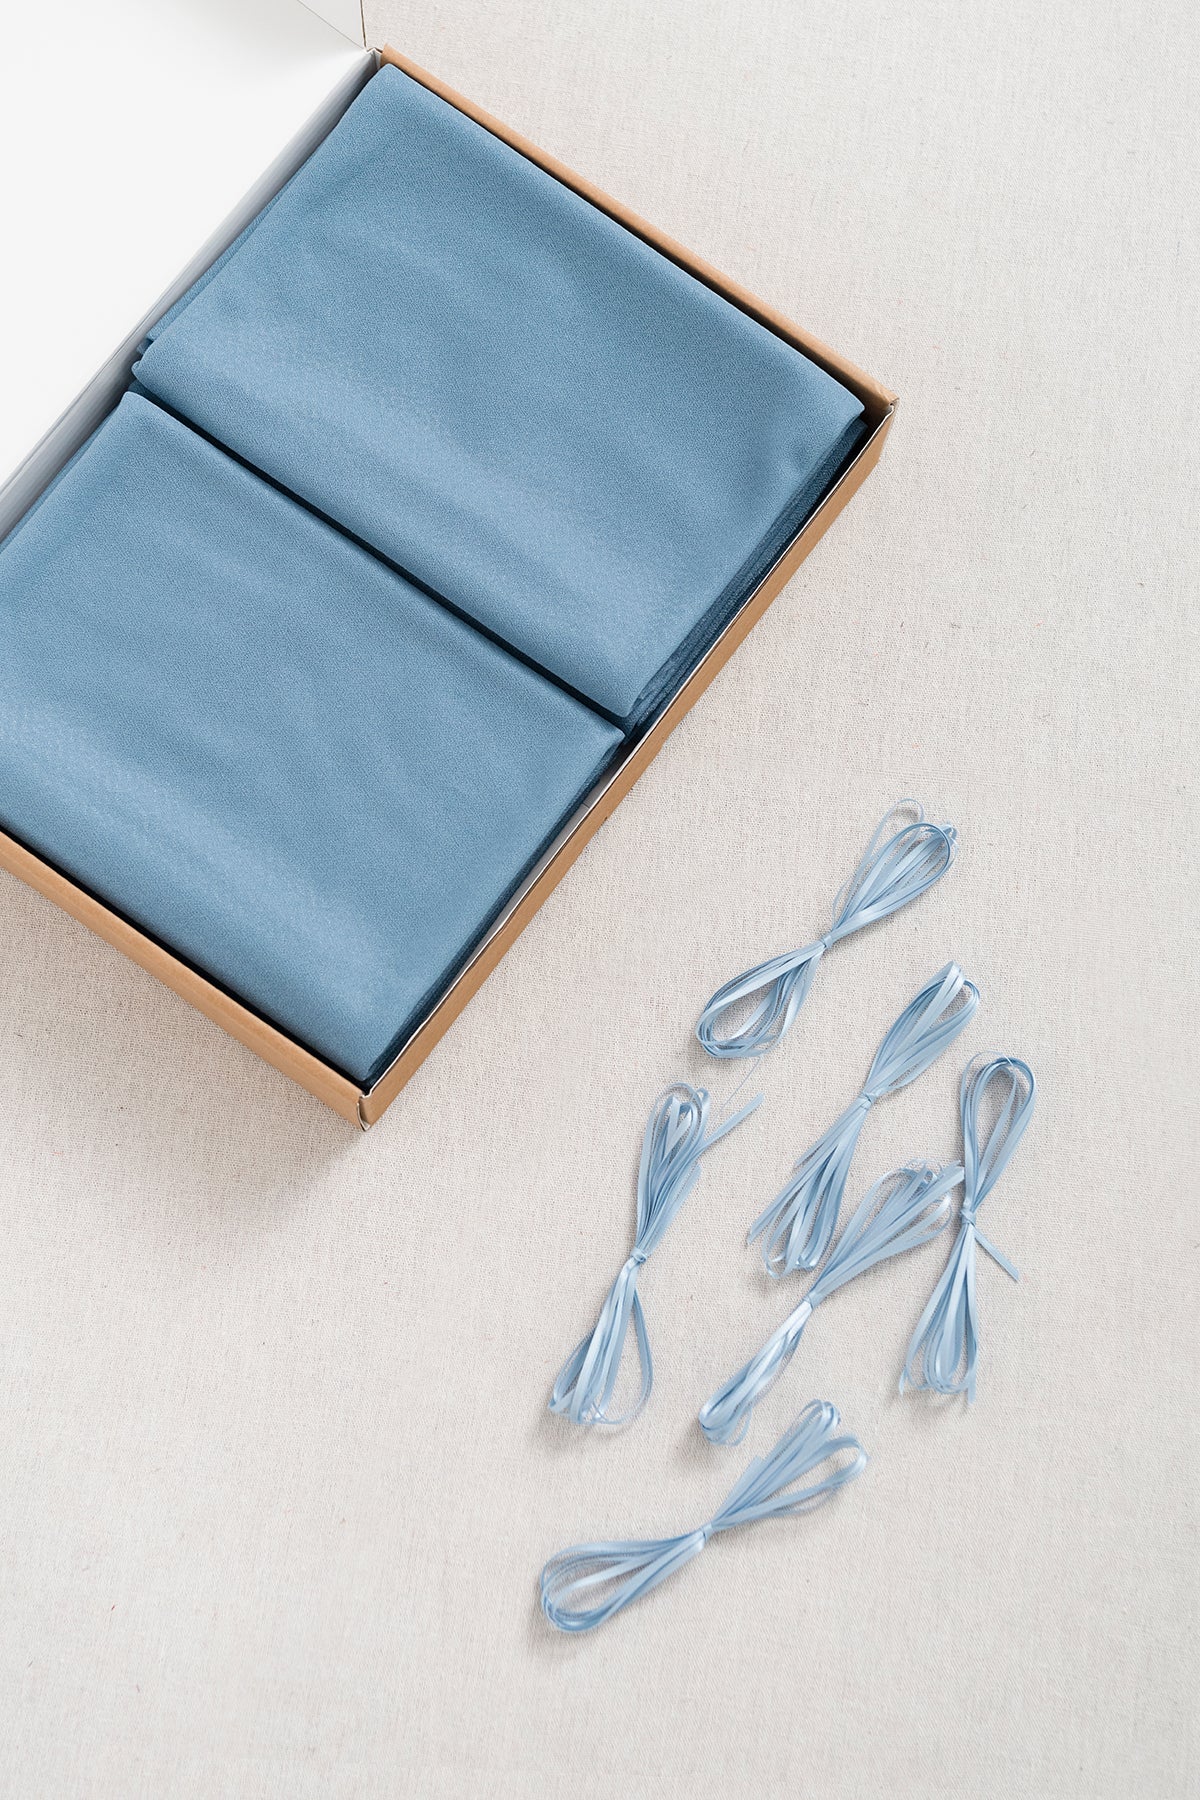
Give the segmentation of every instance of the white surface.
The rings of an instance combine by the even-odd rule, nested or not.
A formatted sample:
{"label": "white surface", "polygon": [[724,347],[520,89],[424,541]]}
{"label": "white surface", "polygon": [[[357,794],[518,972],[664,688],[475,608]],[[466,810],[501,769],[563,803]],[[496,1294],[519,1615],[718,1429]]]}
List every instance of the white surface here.
{"label": "white surface", "polygon": [[339,31],[359,44],[365,44],[365,28],[361,0],[305,0],[305,4]]}
{"label": "white surface", "polygon": [[[1197,453],[1190,404],[1199,377],[1195,8],[1007,1],[603,0],[572,9],[546,0],[439,0],[368,17],[372,41],[392,40],[898,387],[902,406],[883,464],[377,1129],[357,1135],[19,884],[0,879],[0,1415],[7,1436],[0,1494],[0,1789],[18,1796],[640,1800],[1190,1800],[1197,1791],[1197,1098]],[[768,1287],[739,1238],[797,1154],[852,1093],[897,1006],[950,954],[981,983],[985,1006],[961,1046],[1024,1053],[1042,1082],[1035,1122],[991,1200],[984,1228],[1024,1272],[1019,1288],[983,1263],[981,1394],[972,1412],[894,1393],[902,1347],[942,1261],[936,1248],[881,1269],[822,1307],[743,1452],[704,1446],[693,1412],[773,1325],[795,1293]],[[814,930],[880,811],[914,792],[962,829],[960,864],[921,905],[831,955],[796,1032],[759,1072],[767,1103],[717,1152],[643,1280],[658,1379],[649,1413],[623,1436],[582,1437],[543,1413],[550,1382],[627,1252],[639,1137],[652,1096],[675,1073],[726,1083],[688,1043],[694,1012],[720,978]],[[678,1579],[589,1639],[554,1638],[536,1613],[536,1573],[548,1553],[580,1537],[675,1530],[709,1517],[739,1469],[813,1393],[833,1397],[873,1454],[867,1475],[819,1515],[715,1541]],[[903,1157],[955,1152],[956,1055],[867,1121],[851,1187]]]}
{"label": "white surface", "polygon": [[52,15],[34,4],[6,8],[0,40],[0,168],[4,169],[5,278],[0,284],[0,482],[23,459],[361,55],[360,50],[296,0],[60,0]]}

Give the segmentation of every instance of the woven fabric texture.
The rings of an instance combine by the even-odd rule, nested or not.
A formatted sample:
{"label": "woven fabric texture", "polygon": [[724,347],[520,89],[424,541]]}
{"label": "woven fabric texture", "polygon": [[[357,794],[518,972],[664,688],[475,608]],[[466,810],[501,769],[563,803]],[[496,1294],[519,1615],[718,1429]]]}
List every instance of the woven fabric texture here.
{"label": "woven fabric texture", "polygon": [[[823,1795],[826,1800],[1180,1800],[1197,1790],[1197,1128],[1190,1040],[1200,996],[1197,960],[1195,389],[1200,376],[1193,108],[1200,26],[1193,6],[943,0],[598,0],[584,8],[527,0],[368,4],[366,24],[897,387],[903,401],[884,461],[377,1129],[361,1137],[18,883],[0,878],[0,1388],[3,1394],[0,1788],[20,1796],[542,1797]],[[867,1120],[848,1199],[901,1160],[956,1155],[960,1063],[983,1049],[1027,1058],[1040,1082],[1034,1123],[988,1204],[986,1232],[1023,1272],[1019,1287],[981,1258],[982,1349],[975,1407],[895,1391],[906,1342],[950,1246],[943,1240],[846,1288],[761,1409],[742,1452],[709,1449],[694,1412],[792,1304],[741,1239],[796,1157],[852,1094],[896,1008],[951,956],[982,989],[982,1009],[955,1053]],[[961,829],[959,863],[924,900],[831,955],[796,1027],[756,1074],[767,1101],[712,1157],[643,1280],[657,1373],[651,1405],[625,1434],[582,1433],[544,1410],[555,1370],[593,1318],[633,1232],[636,1159],[652,1099],[672,1076],[729,1086],[689,1038],[700,1005],[733,972],[826,929],[828,905],[886,806],[907,793]],[[708,1519],[737,1475],[814,1394],[833,1400],[873,1457],[865,1476],[816,1515],[719,1539],[681,1576],[589,1638],[556,1637],[537,1611],[537,1572],[549,1554],[586,1538],[669,1535]]]}

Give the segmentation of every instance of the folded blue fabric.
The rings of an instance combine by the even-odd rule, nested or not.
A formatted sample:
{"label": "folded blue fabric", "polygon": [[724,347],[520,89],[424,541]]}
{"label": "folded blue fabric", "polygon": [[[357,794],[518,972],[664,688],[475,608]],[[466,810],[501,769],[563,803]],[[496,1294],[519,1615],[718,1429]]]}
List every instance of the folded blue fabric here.
{"label": "folded blue fabric", "polygon": [[139,379],[168,405],[373,547],[459,611],[628,727],[646,719],[675,688],[817,505],[865,433],[861,402],[815,364],[474,122],[392,67],[384,67],[274,203],[161,323],[138,366]]}
{"label": "folded blue fabric", "polygon": [[421,593],[375,558],[146,400],[129,394],[0,551],[0,825],[355,1080],[371,1081],[621,742],[616,728]]}

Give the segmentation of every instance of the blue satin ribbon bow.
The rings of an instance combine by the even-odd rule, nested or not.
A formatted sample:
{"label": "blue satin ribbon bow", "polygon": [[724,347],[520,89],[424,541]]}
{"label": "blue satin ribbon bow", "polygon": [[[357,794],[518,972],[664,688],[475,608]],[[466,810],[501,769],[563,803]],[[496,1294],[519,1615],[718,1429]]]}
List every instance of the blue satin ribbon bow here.
{"label": "blue satin ribbon bow", "polygon": [[763,1238],[762,1258],[770,1274],[777,1276],[799,1269],[813,1269],[821,1262],[834,1233],[851,1161],[868,1111],[877,1100],[904,1087],[921,1075],[965,1029],[978,1006],[979,992],[955,962],[948,964],[921,989],[892,1025],[878,1048],[862,1092],[798,1161],[786,1185],[750,1228],[747,1243]]}
{"label": "blue satin ribbon bow", "polygon": [[[636,1236],[631,1252],[608,1292],[595,1327],[580,1341],[560,1370],[549,1401],[550,1410],[584,1426],[626,1424],[643,1409],[653,1384],[653,1363],[637,1284],[640,1271],[699,1178],[699,1159],[757,1108],[763,1096],[758,1095],[706,1134],[710,1100],[708,1093],[681,1082],[666,1090],[655,1103],[644,1137],[638,1179]],[[641,1392],[633,1407],[618,1416],[608,1414],[631,1319],[634,1327],[641,1371]]]}
{"label": "blue satin ribbon bow", "polygon": [[[945,1395],[966,1392],[969,1402],[975,1398],[978,1334],[975,1289],[976,1244],[1014,1280],[1019,1280],[1019,1271],[977,1228],[977,1210],[1005,1169],[1031,1119],[1037,1089],[1030,1067],[1018,1058],[1003,1056],[974,1060],[964,1072],[960,1092],[963,1146],[963,1192],[959,1231],[946,1266],[914,1331],[899,1388],[930,1389]],[[981,1143],[980,1117],[988,1097],[999,1098],[999,1110]]]}
{"label": "blue satin ribbon bow", "polygon": [[806,1295],[761,1348],[700,1410],[699,1423],[710,1443],[738,1444],[746,1433],[754,1407],[779,1378],[794,1355],[810,1315],[832,1292],[889,1258],[924,1245],[948,1225],[952,1209],[950,1194],[963,1175],[958,1163],[940,1171],[921,1163],[891,1171],[872,1186],[843,1232],[827,1264]]}
{"label": "blue satin ribbon bow", "polygon": [[[714,1518],[694,1531],[661,1540],[602,1541],[574,1546],[549,1559],[541,1574],[541,1603],[550,1624],[565,1632],[586,1631],[600,1625],[697,1556],[713,1535],[769,1517],[787,1516],[813,1510],[863,1471],[868,1459],[858,1439],[849,1433],[839,1435],[840,1413],[830,1402],[813,1400],[767,1456],[752,1460]],[[822,1478],[799,1489],[794,1485],[830,1460],[835,1464]]]}
{"label": "blue satin ribbon bow", "polygon": [[[860,863],[835,898],[833,927],[821,938],[797,950],[774,957],[727,982],[707,1001],[696,1027],[696,1036],[705,1050],[715,1057],[734,1058],[760,1055],[777,1044],[790,1027],[810,991],[818,963],[827,950],[843,938],[886,917],[924,894],[951,866],[957,849],[955,827],[927,822],[920,804],[907,798],[897,803],[881,820]],[[720,1035],[728,1015],[753,1000],[751,1013],[736,1030]],[[913,811],[916,818],[885,839],[898,815]]]}

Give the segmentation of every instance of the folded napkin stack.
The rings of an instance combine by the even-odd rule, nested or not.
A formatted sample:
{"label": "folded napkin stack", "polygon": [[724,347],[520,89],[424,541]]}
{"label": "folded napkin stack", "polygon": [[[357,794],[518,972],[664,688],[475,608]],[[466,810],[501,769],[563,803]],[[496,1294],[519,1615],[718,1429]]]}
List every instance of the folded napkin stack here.
{"label": "folded napkin stack", "polygon": [[379,561],[145,400],[129,394],[0,552],[4,653],[0,661],[0,816],[26,844],[356,1080],[369,1081],[607,761],[620,737],[615,728],[421,593]]}
{"label": "folded napkin stack", "polygon": [[358,1083],[376,1079],[624,743],[660,711],[837,479],[867,431],[860,401],[817,365],[455,108],[391,67],[382,69],[299,173],[159,325],[143,348],[132,391],[0,549],[0,826]]}

